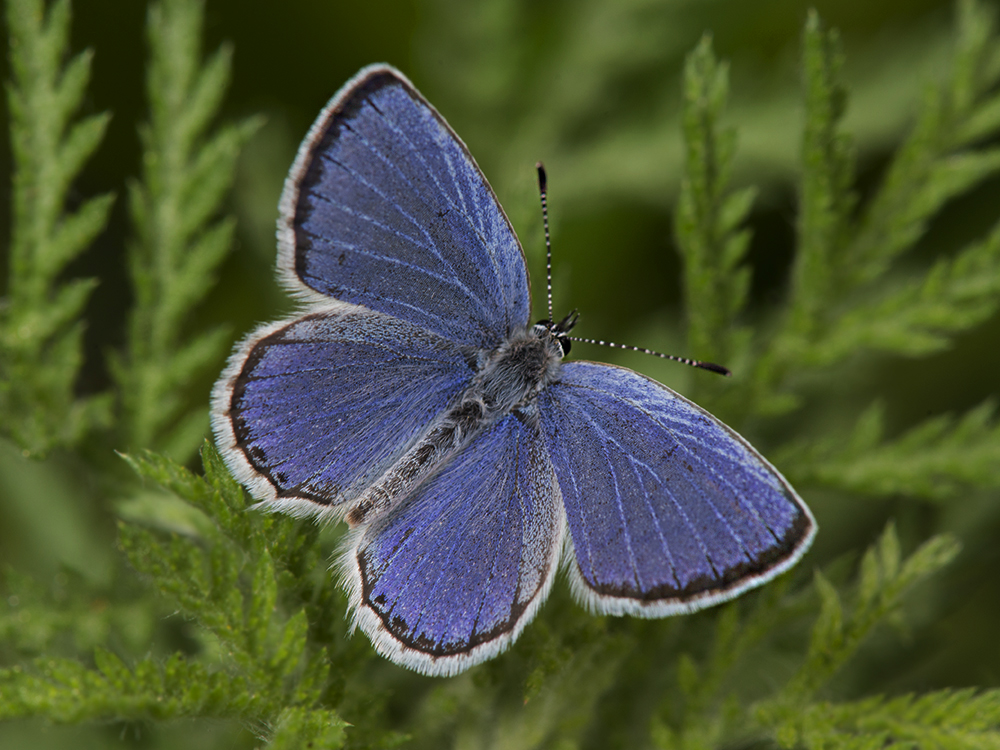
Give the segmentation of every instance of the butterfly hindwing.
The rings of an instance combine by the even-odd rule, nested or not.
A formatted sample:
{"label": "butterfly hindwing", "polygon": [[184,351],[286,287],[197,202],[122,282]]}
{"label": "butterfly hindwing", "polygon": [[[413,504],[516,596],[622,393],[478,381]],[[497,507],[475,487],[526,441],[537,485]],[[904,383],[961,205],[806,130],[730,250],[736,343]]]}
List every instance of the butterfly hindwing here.
{"label": "butterfly hindwing", "polygon": [[809,546],[816,527],[810,512],[781,475],[746,441],[708,413],[662,385],[627,369],[587,362],[572,362],[563,365],[560,382],[548,386],[539,398],[542,428],[561,489],[575,559],[569,569],[576,594],[596,612],[654,617],[692,611],[732,597],[767,580],[794,564]]}
{"label": "butterfly hindwing", "polygon": [[229,368],[215,387],[213,425],[218,443],[231,469],[257,496],[273,507],[299,514],[326,513],[341,515],[345,505],[388,468],[418,437],[426,432],[468,383],[473,374],[459,345],[401,320],[353,306],[333,304],[296,319],[264,327],[249,337],[233,356]]}
{"label": "butterfly hindwing", "polygon": [[357,534],[343,562],[357,622],[381,653],[392,660],[430,675],[455,674],[504,650],[526,624],[549,592],[561,550],[564,522],[553,471],[538,430],[509,415],[482,432],[460,453],[409,497]]}
{"label": "butterfly hindwing", "polygon": [[399,72],[386,66],[372,66],[363,70],[330,101],[311,129],[290,172],[281,201],[282,218],[279,222],[280,267],[288,285],[309,298],[330,297],[390,314],[461,343],[482,349],[494,349],[513,331],[527,324],[530,307],[527,271],[522,249],[496,198],[468,150],[443,119]]}

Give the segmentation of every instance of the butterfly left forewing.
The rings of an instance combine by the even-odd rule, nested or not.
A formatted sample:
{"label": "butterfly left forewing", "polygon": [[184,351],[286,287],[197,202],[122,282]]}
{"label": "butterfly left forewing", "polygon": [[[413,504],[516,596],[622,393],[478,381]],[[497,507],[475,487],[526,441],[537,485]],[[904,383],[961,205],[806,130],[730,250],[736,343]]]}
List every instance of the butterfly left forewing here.
{"label": "butterfly left forewing", "polygon": [[815,523],[808,509],[781,474],[742,438],[705,411],[660,384],[627,369],[586,362],[564,364],[560,382],[548,387],[539,398],[542,428],[561,489],[574,555],[569,571],[576,595],[595,612],[653,617],[693,611],[733,597],[787,570],[806,552],[815,532]]}
{"label": "butterfly left forewing", "polygon": [[526,266],[521,246],[488,183],[459,137],[402,74],[387,65],[366,67],[337,93],[314,123],[285,182],[279,225],[279,266],[287,286],[311,302],[330,297],[395,316],[468,346],[491,350],[528,321],[530,304]]}

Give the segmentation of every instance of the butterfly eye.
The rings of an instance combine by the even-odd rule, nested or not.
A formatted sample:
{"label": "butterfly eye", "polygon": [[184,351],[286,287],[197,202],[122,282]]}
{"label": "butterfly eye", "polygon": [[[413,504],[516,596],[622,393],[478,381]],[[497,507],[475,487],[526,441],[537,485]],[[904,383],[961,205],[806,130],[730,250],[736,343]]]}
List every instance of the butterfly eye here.
{"label": "butterfly eye", "polygon": [[538,321],[532,328],[532,333],[537,336],[541,337],[547,335],[555,338],[561,352],[561,356],[564,357],[568,355],[571,349],[571,341],[566,334],[569,329],[565,325],[569,321],[569,328],[575,323],[575,312],[559,323],[553,323],[551,320],[545,319]]}

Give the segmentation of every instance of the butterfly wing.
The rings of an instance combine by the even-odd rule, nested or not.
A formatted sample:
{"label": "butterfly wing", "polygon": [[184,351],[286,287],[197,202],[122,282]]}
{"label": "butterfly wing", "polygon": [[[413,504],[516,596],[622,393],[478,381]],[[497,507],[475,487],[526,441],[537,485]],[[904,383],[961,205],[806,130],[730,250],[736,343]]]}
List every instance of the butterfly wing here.
{"label": "butterfly wing", "polygon": [[560,486],[575,558],[569,569],[575,593],[596,612],[653,617],[689,612],[729,599],[791,567],[807,550],[817,527],[808,509],[784,478],[741,437],[705,411],[664,386],[627,369],[586,362],[564,364],[560,382],[547,388],[539,398],[542,428]]}
{"label": "butterfly wing", "polygon": [[561,550],[564,524],[554,473],[538,431],[510,415],[480,434],[441,471],[421,485],[409,498],[357,533],[342,562],[357,624],[366,632],[379,652],[399,664],[430,675],[453,675],[504,650],[518,635],[548,594]]}
{"label": "butterfly wing", "polygon": [[311,300],[331,297],[392,315],[461,343],[483,349],[494,349],[514,330],[527,324],[530,308],[527,271],[522,249],[494,194],[463,142],[403,75],[388,66],[366,67],[329,102],[304,141],[284,187],[279,225],[280,269],[289,288]]}
{"label": "butterfly wing", "polygon": [[219,447],[235,476],[269,506],[298,514],[342,514],[345,505],[388,468],[411,445],[428,430],[469,382],[473,374],[461,346],[407,322],[359,307],[335,304],[293,320],[273,324],[256,331],[237,350],[216,386],[213,398],[213,427]]}

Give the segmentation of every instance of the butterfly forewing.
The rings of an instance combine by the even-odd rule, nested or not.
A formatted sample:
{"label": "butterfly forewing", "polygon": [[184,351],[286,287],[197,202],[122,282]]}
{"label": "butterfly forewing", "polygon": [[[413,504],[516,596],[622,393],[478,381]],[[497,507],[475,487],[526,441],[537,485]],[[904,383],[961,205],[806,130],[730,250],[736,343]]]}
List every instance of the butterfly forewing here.
{"label": "butterfly forewing", "polygon": [[705,411],[660,384],[626,369],[588,362],[565,363],[560,381],[546,389],[539,398],[542,428],[562,492],[575,558],[571,571],[578,595],[595,610],[609,613],[657,616],[690,611],[724,600],[765,581],[795,563],[810,542],[815,528],[809,511],[781,475],[743,439]]}
{"label": "butterfly forewing", "polygon": [[491,350],[528,321],[530,303],[526,268],[522,250],[489,185],[465,147],[441,117],[399,73],[380,65],[364,70],[334,98],[312,128],[290,173],[282,200],[283,222],[278,228],[282,249],[282,267],[294,286],[301,284],[314,292],[390,314],[467,345]]}

